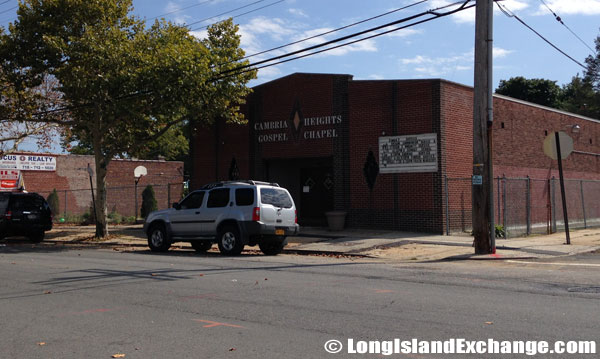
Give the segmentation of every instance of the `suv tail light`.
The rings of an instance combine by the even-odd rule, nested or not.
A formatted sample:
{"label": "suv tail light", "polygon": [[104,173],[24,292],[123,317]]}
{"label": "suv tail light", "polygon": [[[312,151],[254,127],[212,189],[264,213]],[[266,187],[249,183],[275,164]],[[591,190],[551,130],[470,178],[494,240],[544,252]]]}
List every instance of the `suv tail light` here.
{"label": "suv tail light", "polygon": [[252,221],[260,221],[260,207],[255,207],[253,208],[252,217]]}
{"label": "suv tail light", "polygon": [[8,212],[7,210],[4,216],[6,220],[11,220],[12,218],[12,213],[9,209]]}
{"label": "suv tail light", "polygon": [[297,224],[298,223],[297,210],[295,210],[295,223]]}

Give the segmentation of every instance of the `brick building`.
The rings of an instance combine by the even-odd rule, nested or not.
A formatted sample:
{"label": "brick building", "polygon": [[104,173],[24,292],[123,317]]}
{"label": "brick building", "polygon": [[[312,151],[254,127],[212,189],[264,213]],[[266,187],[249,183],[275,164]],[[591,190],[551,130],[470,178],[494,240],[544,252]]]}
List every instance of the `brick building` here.
{"label": "brick building", "polygon": [[[96,174],[94,156],[21,153],[5,155],[0,167],[20,169],[24,182],[26,190],[30,192],[37,192],[45,197],[56,188],[59,198],[60,215],[71,214],[79,215],[89,210],[92,202],[90,180],[87,168],[88,164]],[[170,202],[178,201],[181,197],[183,189],[183,162],[158,160],[127,160],[115,159],[110,162],[106,179],[107,185],[107,208],[109,212],[113,211],[125,216],[135,216],[136,193],[134,173],[134,169],[139,166],[144,166],[147,170],[147,175],[140,178],[137,190],[138,213],[142,202],[141,193],[148,184],[153,185],[159,208],[165,208],[170,207]],[[92,181],[95,189],[96,184],[95,174]]]}
{"label": "brick building", "polygon": [[[473,88],[438,79],[354,81],[350,75],[296,73],[255,87],[242,110],[248,120],[247,126],[220,123],[195,133],[191,187],[196,188],[204,183],[231,178],[233,173],[239,173],[239,177],[278,182],[290,191],[297,205],[300,224],[319,225],[325,223],[325,212],[332,210],[347,211],[347,225],[357,227],[387,228],[438,233],[447,232],[450,217],[463,216],[470,210],[470,178],[472,174],[472,128]],[[494,176],[549,178],[557,175],[557,162],[543,155],[542,144],[545,137],[555,131],[567,131],[574,139],[575,153],[563,162],[566,177],[600,181],[600,121],[497,95],[494,99]],[[448,186],[448,178],[465,180],[459,185]],[[470,222],[470,214],[461,220]],[[367,184],[375,179],[372,188]]]}

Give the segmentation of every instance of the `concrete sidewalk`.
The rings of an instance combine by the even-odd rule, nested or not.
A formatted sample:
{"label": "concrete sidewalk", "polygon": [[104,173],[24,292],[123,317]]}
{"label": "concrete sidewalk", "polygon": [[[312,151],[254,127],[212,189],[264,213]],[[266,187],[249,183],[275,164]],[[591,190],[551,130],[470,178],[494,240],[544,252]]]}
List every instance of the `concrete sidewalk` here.
{"label": "concrete sidewalk", "polygon": [[[332,232],[324,228],[303,227],[299,236],[288,237],[288,246],[284,249],[284,253],[360,256],[398,261],[431,261],[461,259],[479,259],[543,258],[577,254],[600,250],[600,228],[571,231],[571,245],[565,245],[565,233],[561,232],[553,234],[506,239],[496,239],[497,253],[489,255],[475,255],[472,245],[473,238],[469,236],[450,236],[382,230],[347,229],[337,232]],[[147,240],[140,225],[120,226],[109,226],[110,235],[106,240],[100,241],[93,238],[95,228],[91,226],[69,226],[57,225],[52,231],[47,233],[45,241],[58,244],[91,244],[113,246],[125,246],[147,250]],[[175,243],[174,248],[191,249],[188,243]],[[246,247],[251,250],[258,247]],[[213,251],[218,250],[213,246]]]}

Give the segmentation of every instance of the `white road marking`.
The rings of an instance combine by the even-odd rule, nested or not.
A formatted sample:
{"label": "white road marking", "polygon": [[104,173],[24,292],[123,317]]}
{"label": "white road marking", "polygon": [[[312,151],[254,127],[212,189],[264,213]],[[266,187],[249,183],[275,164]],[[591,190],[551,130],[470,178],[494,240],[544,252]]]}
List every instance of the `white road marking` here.
{"label": "white road marking", "polygon": [[600,267],[600,264],[594,264],[578,263],[550,262],[532,262],[526,261],[512,260],[508,260],[505,262],[516,263],[525,264],[550,265],[571,266],[585,266],[596,267]]}

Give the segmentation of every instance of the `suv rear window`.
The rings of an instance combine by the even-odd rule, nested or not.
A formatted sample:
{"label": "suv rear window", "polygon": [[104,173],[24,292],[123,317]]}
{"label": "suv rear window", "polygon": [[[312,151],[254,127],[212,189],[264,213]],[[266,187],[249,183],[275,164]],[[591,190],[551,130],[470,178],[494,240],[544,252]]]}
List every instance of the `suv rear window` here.
{"label": "suv rear window", "polygon": [[285,190],[277,188],[260,188],[261,202],[263,204],[268,204],[272,205],[276,207],[285,208],[292,208],[293,204],[291,199],[289,195]]}
{"label": "suv rear window", "polygon": [[254,201],[254,190],[251,188],[242,188],[240,189],[236,189],[235,193],[236,201],[236,205],[239,206],[249,206],[253,205]]}

